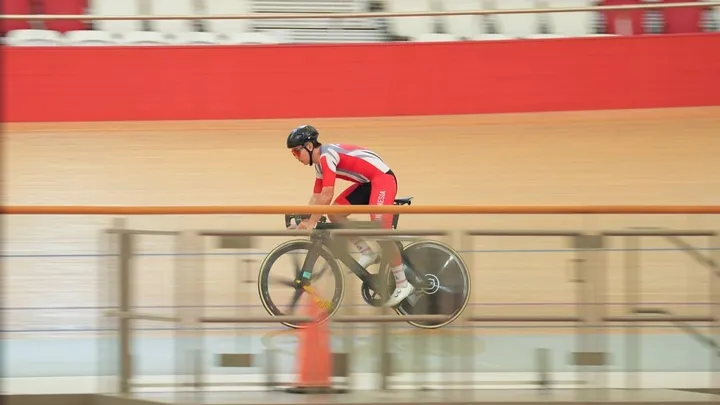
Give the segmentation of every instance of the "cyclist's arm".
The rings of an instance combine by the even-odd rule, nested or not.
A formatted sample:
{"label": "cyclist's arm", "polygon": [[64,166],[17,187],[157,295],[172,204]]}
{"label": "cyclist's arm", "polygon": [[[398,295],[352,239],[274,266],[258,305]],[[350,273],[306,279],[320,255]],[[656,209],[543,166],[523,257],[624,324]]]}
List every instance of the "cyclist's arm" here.
{"label": "cyclist's arm", "polygon": [[[321,155],[320,161],[321,169],[323,174],[322,179],[316,179],[314,190],[315,193],[312,200],[314,200],[310,205],[330,205],[334,196],[334,185],[336,178],[336,169],[339,158],[336,154],[329,153]],[[308,228],[313,229],[323,214],[312,214],[308,222]]]}
{"label": "cyclist's arm", "polygon": [[320,194],[320,192],[322,188],[322,179],[318,178],[316,178],[312,196],[310,198],[308,205],[315,205],[315,203]]}
{"label": "cyclist's arm", "polygon": [[[334,194],[334,186],[330,186],[328,187],[323,187],[321,192],[315,196],[313,196],[313,201],[310,205],[329,205],[332,201]],[[323,214],[318,213],[311,215],[308,221],[308,228],[313,229]]]}
{"label": "cyclist's arm", "polygon": [[[320,196],[320,192],[322,188],[322,179],[320,178],[316,178],[316,180],[314,184],[314,188],[313,193],[309,200],[308,205],[316,205],[316,202],[319,196]],[[307,219],[302,222],[309,223],[309,219]],[[297,227],[293,225],[290,229],[294,229]]]}
{"label": "cyclist's arm", "polygon": [[322,178],[318,177],[315,180],[313,190],[313,195],[312,195],[308,204],[311,205],[315,205],[318,198],[319,197],[322,190]]}

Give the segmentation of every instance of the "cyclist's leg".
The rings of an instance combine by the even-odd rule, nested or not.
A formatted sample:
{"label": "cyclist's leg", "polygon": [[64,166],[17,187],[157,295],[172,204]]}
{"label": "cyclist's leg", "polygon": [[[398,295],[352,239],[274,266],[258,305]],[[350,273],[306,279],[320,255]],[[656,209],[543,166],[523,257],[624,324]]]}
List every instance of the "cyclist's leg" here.
{"label": "cyclist's leg", "polygon": [[[398,247],[394,243],[389,246],[389,262],[394,279],[396,283],[396,287],[389,299],[385,304],[387,306],[394,306],[400,303],[414,291],[413,285],[408,282],[405,275],[405,270]],[[391,174],[390,173],[373,180],[370,196],[370,205],[393,205],[397,192],[397,184],[395,176]],[[383,214],[371,214],[373,220],[379,221],[383,229],[392,229],[393,214],[389,213]]]}
{"label": "cyclist's leg", "polygon": [[[335,205],[351,205],[350,199],[355,199],[358,197],[354,197],[359,193],[358,189],[360,184],[355,183],[350,186],[343,191],[340,195],[338,195],[333,203]],[[350,214],[328,214],[327,216],[330,222],[337,223],[343,223],[347,221],[347,217]]]}
{"label": "cyclist's leg", "polygon": [[[341,193],[336,199],[333,204],[338,205],[367,205],[369,201],[371,188],[370,184],[353,184]],[[376,254],[360,236],[352,239],[353,244],[361,254],[358,262],[362,267],[366,267],[375,262],[378,258]],[[347,216],[350,214],[332,214],[327,216],[332,223],[342,223],[348,221]]]}

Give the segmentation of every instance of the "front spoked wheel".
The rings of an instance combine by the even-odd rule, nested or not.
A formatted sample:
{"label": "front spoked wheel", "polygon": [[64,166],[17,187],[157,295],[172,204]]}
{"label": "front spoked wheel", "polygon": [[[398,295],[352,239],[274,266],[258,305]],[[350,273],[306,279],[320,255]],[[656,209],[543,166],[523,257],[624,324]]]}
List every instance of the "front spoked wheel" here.
{"label": "front spoked wheel", "polygon": [[446,244],[436,241],[425,240],[411,243],[404,247],[404,252],[409,262],[409,266],[426,282],[426,288],[416,291],[394,309],[399,315],[447,315],[448,319],[441,322],[418,322],[412,321],[408,323],[416,327],[426,329],[434,329],[442,327],[451,323],[461,314],[468,304],[470,298],[471,288],[470,274],[465,263],[459,253]]}
{"label": "front spoked wheel", "polygon": [[[258,280],[258,291],[262,304],[268,313],[273,316],[286,315],[304,315],[307,311],[303,310],[302,306],[307,304],[309,299],[320,301],[327,311],[327,316],[320,322],[325,322],[338,310],[344,295],[344,275],[330,250],[325,246],[316,242],[305,240],[292,240],[284,243],[275,248],[265,259],[260,268]],[[285,326],[293,328],[302,328],[303,324],[291,322],[281,322]]]}

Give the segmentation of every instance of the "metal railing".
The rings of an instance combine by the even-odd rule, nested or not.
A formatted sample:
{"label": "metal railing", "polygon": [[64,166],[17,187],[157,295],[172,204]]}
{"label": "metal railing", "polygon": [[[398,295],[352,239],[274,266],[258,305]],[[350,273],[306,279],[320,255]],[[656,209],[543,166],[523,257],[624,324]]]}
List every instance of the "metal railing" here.
{"label": "metal railing", "polygon": [[[646,324],[669,324],[684,331],[705,347],[716,348],[720,335],[720,282],[714,272],[717,268],[719,239],[717,232],[690,229],[681,231],[662,229],[585,231],[569,229],[552,230],[542,229],[513,230],[483,229],[450,232],[446,230],[344,230],[324,230],[343,236],[361,235],[392,239],[413,239],[437,236],[453,239],[456,245],[468,246],[475,237],[507,238],[512,237],[564,238],[573,253],[576,295],[576,306],[565,315],[552,314],[512,315],[504,316],[480,314],[468,308],[448,327],[449,339],[458,339],[467,328],[473,333],[484,325],[563,325],[574,329],[575,347],[569,355],[578,377],[560,382],[549,372],[551,351],[544,347],[536,347],[536,377],[523,383],[534,385],[541,393],[559,385],[585,386],[577,394],[576,400],[608,400],[608,370],[613,354],[608,345],[608,328],[615,324],[623,325],[625,340],[625,364],[629,370],[640,370],[640,335]],[[117,310],[108,311],[104,315],[117,321],[119,360],[119,377],[115,394],[130,395],[140,390],[156,388],[190,391],[196,401],[206,400],[207,388],[250,386],[272,390],[287,386],[278,376],[294,370],[279,370],[274,349],[268,346],[264,351],[263,382],[220,382],[207,380],[205,325],[246,325],[309,321],[307,316],[266,316],[254,314],[235,316],[212,316],[196,310],[181,312],[182,305],[203,306],[202,265],[204,238],[250,238],[239,244],[249,248],[253,237],[306,237],[314,234],[308,231],[212,230],[169,232],[137,231],[125,228],[120,220],[106,233],[120,236],[117,251],[119,277]],[[645,308],[637,296],[639,264],[637,247],[640,237],[670,238],[697,263],[708,269],[708,293],[711,298],[705,314],[674,314],[661,308]],[[178,264],[185,267],[186,280],[177,272],[176,283],[188,283],[178,295],[177,315],[164,315],[132,311],[133,238],[138,234],[175,234],[178,240]],[[182,325],[175,334],[177,355],[192,359],[184,365],[183,377],[173,383],[146,383],[134,381],[132,355],[133,321],[144,320]],[[354,329],[360,323],[371,324],[378,342],[373,354],[379,359],[378,372],[380,376],[377,390],[391,389],[401,383],[394,382],[393,359],[389,349],[394,336],[391,325],[412,321],[423,322],[444,321],[448,315],[391,315],[383,310],[379,313],[339,313],[330,319],[331,328],[341,327],[337,332],[350,336],[342,342],[346,352],[335,354],[344,368],[335,375],[347,378],[347,386],[352,390]],[[720,212],[719,207],[416,207],[380,207],[388,212],[425,213],[458,213],[462,211],[502,213],[535,212],[545,213],[579,212],[596,214],[610,212],[636,213],[681,212],[697,213]],[[612,238],[622,238],[627,245],[625,266],[627,310],[621,315],[606,313],[606,243]],[[318,207],[173,207],[168,210],[174,214],[205,213],[213,211],[262,213],[316,211]],[[228,367],[249,367],[257,355],[242,352],[218,354],[221,363]],[[707,258],[682,237],[705,237],[714,249]],[[713,386],[720,387],[720,356],[709,356]],[[130,209],[105,207],[86,210],[92,213],[131,215]],[[362,212],[379,211],[378,207],[321,207],[326,210]],[[641,388],[642,384],[637,373],[627,372],[624,388]],[[481,383],[466,375],[453,384],[471,389]],[[85,209],[50,208],[31,208],[31,211],[79,213]],[[417,347],[426,346],[433,335],[417,330]],[[457,372],[473,374],[472,360],[461,360]],[[137,215],[155,215],[165,208],[135,208]],[[432,378],[419,376],[414,386],[433,386]],[[690,324],[701,324],[710,326],[710,336],[705,336]],[[423,364],[415,364],[417,374],[429,373]],[[27,208],[9,207],[7,212],[26,213]],[[179,344],[182,335],[192,336],[192,340]],[[449,351],[460,350],[461,345],[454,345]],[[475,264],[468,260],[468,266],[475,271]]]}
{"label": "metal railing", "polygon": [[[575,229],[571,227],[559,229],[415,229],[403,230],[347,229],[322,231],[345,237],[356,235],[393,241],[438,238],[462,252],[471,252],[477,237],[495,241],[516,238],[533,238],[562,241],[571,256],[568,281],[575,299],[559,311],[543,311],[540,307],[528,312],[492,313],[468,306],[455,321],[438,330],[402,329],[398,325],[409,322],[443,322],[449,315],[399,315],[354,302],[354,294],[348,294],[341,310],[329,320],[329,328],[342,345],[333,349],[337,378],[351,391],[366,383],[355,365],[372,358],[378,362],[369,369],[378,376],[376,389],[394,391],[408,387],[446,389],[449,398],[456,398],[487,385],[515,385],[536,388],[539,395],[557,391],[553,388],[580,388],[572,399],[582,401],[610,399],[611,388],[619,385],[611,376],[620,361],[623,365],[622,388],[643,389],[641,342],[655,324],[676,331],[695,347],[707,351],[707,387],[720,387],[720,280],[717,272],[720,261],[720,238],[717,232],[697,229]],[[125,219],[118,219],[101,234],[115,243],[105,245],[107,261],[99,268],[105,290],[99,292],[109,309],[103,313],[114,343],[102,348],[98,359],[113,376],[111,386],[104,384],[106,395],[142,398],[150,390],[165,390],[188,403],[211,401],[214,389],[275,390],[291,385],[294,367],[288,367],[287,353],[264,339],[260,353],[240,346],[229,349],[212,340],[231,333],[246,337],[258,324],[265,328],[285,322],[309,321],[307,316],[271,316],[259,314],[233,302],[234,314],[205,312],[214,287],[206,283],[205,274],[214,270],[206,265],[208,240],[217,241],[215,249],[252,249],[259,238],[288,237],[306,239],[315,232],[287,230],[283,231],[219,229],[187,230],[180,222],[172,232],[129,228]],[[235,214],[270,215],[291,212],[372,212],[417,214],[585,215],[720,214],[719,206],[611,206],[547,207],[417,206],[407,207],[330,206],[252,207],[3,207],[3,213],[18,215],[117,215],[121,216]],[[645,304],[640,295],[640,238],[659,238],[668,241],[704,272],[709,300],[700,309],[686,313],[667,307]],[[535,371],[516,380],[499,381],[502,371],[490,382],[480,377],[475,352],[481,352],[477,337],[503,327],[568,331],[574,342],[564,347],[571,373],[553,371],[560,350],[541,343],[531,343]],[[173,286],[171,313],[137,309],[137,283],[144,275],[136,265],[140,238],[171,237],[174,245],[172,274],[158,282]],[[176,360],[171,382],[137,376],[137,323],[152,322],[171,325],[171,346]],[[609,244],[615,240],[623,241],[624,310],[609,311],[607,283]],[[238,369],[237,377],[251,367],[260,367],[258,380],[219,378],[218,370]],[[476,255],[461,253],[474,278],[490,272]],[[623,340],[622,351],[610,344],[611,336],[619,329]],[[440,355],[418,354],[439,345]],[[287,329],[266,334],[279,337],[294,331]],[[708,249],[697,247],[696,238],[707,241]],[[215,283],[224,276],[215,272]],[[424,391],[417,391],[417,400]],[[403,342],[402,348],[392,347]]]}

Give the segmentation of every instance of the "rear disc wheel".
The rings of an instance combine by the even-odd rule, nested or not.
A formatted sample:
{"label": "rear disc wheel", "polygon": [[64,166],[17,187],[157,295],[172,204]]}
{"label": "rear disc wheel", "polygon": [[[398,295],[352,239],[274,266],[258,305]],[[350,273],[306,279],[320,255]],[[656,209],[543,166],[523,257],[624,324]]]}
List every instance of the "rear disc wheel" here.
{"label": "rear disc wheel", "polygon": [[470,299],[471,287],[470,275],[466,265],[459,253],[446,244],[436,241],[427,240],[410,243],[403,250],[409,261],[408,265],[425,281],[427,286],[421,290],[416,288],[414,293],[394,308],[399,315],[448,315],[448,320],[427,322],[409,321],[408,323],[416,327],[426,329],[436,329],[452,323],[466,308]]}

